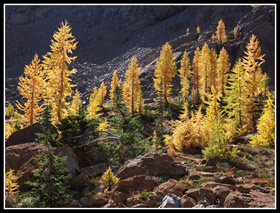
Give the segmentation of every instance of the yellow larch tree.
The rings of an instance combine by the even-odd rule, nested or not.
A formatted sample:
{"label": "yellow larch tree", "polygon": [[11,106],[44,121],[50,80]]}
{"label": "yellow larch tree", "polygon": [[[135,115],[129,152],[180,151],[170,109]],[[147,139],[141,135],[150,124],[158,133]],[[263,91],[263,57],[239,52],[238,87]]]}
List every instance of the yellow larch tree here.
{"label": "yellow larch tree", "polygon": [[221,18],[220,21],[218,23],[216,34],[216,39],[219,44],[222,44],[226,42],[227,40],[226,32],[225,27],[225,25],[223,21],[222,20]]}
{"label": "yellow larch tree", "polygon": [[257,134],[253,136],[251,136],[250,143],[254,146],[258,147],[259,146],[275,146],[275,111],[273,102],[272,95],[268,92],[266,103],[264,107],[263,112],[257,124]]}
{"label": "yellow larch tree", "polygon": [[209,79],[209,86],[207,86],[211,88],[213,86],[216,90],[217,86],[217,61],[218,57],[216,53],[215,49],[211,48],[210,51],[210,62]]}
{"label": "yellow larch tree", "polygon": [[138,62],[136,57],[134,56],[133,56],[128,67],[128,68],[125,73],[125,81],[123,84],[123,96],[124,102],[127,106],[129,110],[129,111],[132,115],[136,114],[140,114],[143,113],[143,103],[142,92],[141,90],[139,77],[140,75],[140,70],[138,66]]}
{"label": "yellow larch tree", "polygon": [[225,87],[227,83],[228,78],[228,74],[230,70],[229,56],[225,48],[223,47],[220,52],[219,55],[217,62],[217,89],[221,96],[224,96],[225,94]]}
{"label": "yellow larch tree", "polygon": [[72,54],[72,50],[75,50],[78,42],[75,42],[75,38],[71,32],[71,28],[66,19],[54,34],[50,44],[51,51],[46,54],[43,58],[44,58],[43,64],[47,75],[47,89],[46,91],[48,100],[52,107],[52,111],[54,123],[57,123],[67,115],[67,110],[69,106],[69,102],[66,102],[66,97],[71,97],[72,89],[75,85],[71,84],[70,76],[77,70],[75,69],[69,70],[68,66],[72,61],[76,59],[76,56],[71,56],[68,54]]}
{"label": "yellow larch tree", "polygon": [[68,109],[70,115],[76,115],[80,105],[81,105],[81,99],[79,91],[76,88],[75,93],[76,94],[74,94],[72,102],[70,107],[69,110]]}
{"label": "yellow larch tree", "polygon": [[249,41],[246,46],[245,56],[243,57],[242,64],[245,71],[245,75],[244,79],[245,85],[245,90],[244,105],[243,110],[245,114],[244,118],[245,122],[245,128],[247,132],[254,132],[256,127],[256,113],[257,107],[255,101],[256,97],[261,93],[262,89],[261,87],[264,75],[262,75],[260,66],[266,61],[263,59],[264,55],[261,55],[261,47],[259,46],[259,42],[256,36],[253,33]]}
{"label": "yellow larch tree", "polygon": [[36,122],[41,114],[42,110],[42,106],[40,106],[40,102],[43,98],[43,93],[45,86],[45,74],[42,68],[42,64],[40,64],[40,61],[37,54],[35,54],[34,58],[31,63],[30,65],[26,65],[25,68],[24,73],[25,77],[21,76],[19,78],[18,90],[23,97],[26,101],[23,105],[17,101],[16,107],[25,114],[22,115],[23,123],[27,126],[31,125]]}
{"label": "yellow larch tree", "polygon": [[111,102],[113,102],[115,94],[115,91],[114,93],[116,85],[118,85],[119,81],[117,74],[117,70],[114,70],[112,78],[110,85],[109,97],[110,97]]}
{"label": "yellow larch tree", "polygon": [[193,105],[196,105],[198,103],[199,97],[200,78],[199,67],[200,53],[200,49],[201,48],[197,47],[194,53],[194,55],[192,63],[192,75],[191,80],[193,85],[192,92],[192,101]]}
{"label": "yellow larch tree", "polygon": [[170,100],[170,96],[172,85],[172,80],[175,76],[177,72],[176,64],[174,55],[173,54],[171,45],[167,42],[166,42],[161,51],[159,59],[157,62],[156,67],[154,74],[154,86],[158,93],[162,93],[162,100],[166,107],[169,104]]}
{"label": "yellow larch tree", "polygon": [[97,87],[94,87],[92,94],[90,96],[89,103],[87,107],[88,116],[91,118],[98,117],[102,114],[97,112],[101,111],[101,107],[99,106],[99,102],[100,98],[99,97],[99,93]]}
{"label": "yellow larch tree", "polygon": [[196,28],[197,32],[197,34],[200,34],[201,31],[199,26],[197,26],[197,30]]}
{"label": "yellow larch tree", "polygon": [[209,81],[209,77],[211,70],[211,51],[207,43],[205,43],[201,51],[200,57],[199,60],[199,64],[200,80],[199,91],[201,98],[205,95],[204,94],[208,92],[210,87],[209,88],[210,83]]}
{"label": "yellow larch tree", "polygon": [[105,97],[107,93],[107,88],[104,83],[104,81],[102,81],[98,90],[98,95],[99,101],[98,99],[99,105],[98,103],[99,107],[103,108],[103,104]]}
{"label": "yellow larch tree", "polygon": [[183,57],[181,61],[181,66],[179,70],[178,69],[179,74],[181,87],[181,91],[179,93],[181,94],[182,102],[184,103],[186,101],[189,94],[190,83],[189,82],[188,78],[191,77],[191,68],[190,61],[188,55],[186,51],[184,51]]}

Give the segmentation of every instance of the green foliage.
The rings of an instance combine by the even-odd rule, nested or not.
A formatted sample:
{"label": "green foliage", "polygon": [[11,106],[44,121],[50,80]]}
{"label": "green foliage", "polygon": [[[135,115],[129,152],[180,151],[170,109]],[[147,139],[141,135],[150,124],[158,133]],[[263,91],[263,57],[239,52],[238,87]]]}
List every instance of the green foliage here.
{"label": "green foliage", "polygon": [[[81,143],[81,139],[79,138],[72,138],[71,140],[71,137],[78,136],[87,133],[88,131],[92,131],[96,129],[101,122],[100,118],[95,117],[91,118],[88,117],[85,109],[81,104],[75,115],[70,115],[60,121],[60,123],[56,124],[56,126],[61,133],[61,135],[60,142],[65,145],[71,146],[72,147]],[[97,136],[96,134],[95,137]]]}
{"label": "green foliage", "polygon": [[49,142],[53,135],[50,131],[52,115],[51,114],[51,106],[46,104],[41,118],[41,124],[43,132],[37,135],[38,139],[41,144],[45,145],[45,148],[39,150],[40,158],[37,158],[40,164],[39,168],[33,173],[36,178],[33,182],[29,181],[25,183],[29,184],[32,188],[30,195],[33,199],[31,205],[33,207],[62,207],[70,196],[68,189],[67,181],[71,176],[71,174],[66,175],[68,171],[65,166],[66,162],[66,156],[60,157],[53,155],[53,149]]}
{"label": "green foliage", "polygon": [[238,160],[238,156],[237,155],[239,151],[237,148],[233,148],[229,147],[225,139],[225,135],[226,129],[224,129],[222,122],[221,124],[221,120],[222,116],[220,111],[218,113],[214,130],[213,134],[211,135],[211,139],[209,143],[209,146],[205,148],[202,152],[206,158],[210,158],[215,157],[219,158],[222,161],[230,162],[234,162]]}
{"label": "green foliage", "polygon": [[[123,102],[122,93],[118,85],[115,88],[115,96],[113,100],[113,108],[115,113],[113,117],[108,120],[111,127],[112,132],[113,132],[117,135],[121,142],[125,151],[126,158],[133,158],[137,156],[144,151],[144,143],[142,143],[143,139],[142,132],[144,127],[140,121],[141,116],[131,116],[126,106]],[[119,146],[115,148],[120,148]]]}
{"label": "green foliage", "polygon": [[139,195],[140,198],[146,201],[147,200],[149,196],[153,194],[153,192],[149,192],[143,191],[145,192],[141,192]]}

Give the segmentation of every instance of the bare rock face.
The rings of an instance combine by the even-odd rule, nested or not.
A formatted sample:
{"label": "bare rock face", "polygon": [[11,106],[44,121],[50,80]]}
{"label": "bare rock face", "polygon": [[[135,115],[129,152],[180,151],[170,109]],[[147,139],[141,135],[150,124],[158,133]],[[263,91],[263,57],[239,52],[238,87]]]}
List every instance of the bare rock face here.
{"label": "bare rock face", "polygon": [[187,174],[187,171],[185,167],[180,164],[177,164],[169,155],[162,153],[152,152],[128,161],[118,170],[117,175],[120,179],[123,179],[137,175],[143,175],[161,177],[165,178],[170,177],[178,177],[183,176]]}
{"label": "bare rock face", "polygon": [[[31,142],[29,143],[25,143],[7,147],[5,151],[5,165],[6,173],[10,169],[15,170],[15,174],[18,178],[17,182],[20,186],[21,190],[25,189],[29,189],[31,187],[24,182],[28,181],[32,181],[36,178],[33,175],[34,171],[39,168],[39,162],[34,159],[40,157],[39,150],[45,148],[45,146],[36,142]],[[55,155],[62,156],[67,156],[66,166],[69,172],[74,176],[76,175],[76,171],[78,170],[78,166],[77,159],[75,154],[70,147],[58,147],[54,152]]]}

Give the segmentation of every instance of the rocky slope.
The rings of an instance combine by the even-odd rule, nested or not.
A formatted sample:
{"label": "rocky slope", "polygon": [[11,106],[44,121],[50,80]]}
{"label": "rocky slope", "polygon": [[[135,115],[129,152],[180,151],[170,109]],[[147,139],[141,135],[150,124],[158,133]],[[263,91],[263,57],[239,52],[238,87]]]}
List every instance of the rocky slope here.
{"label": "rocky slope", "polygon": [[[156,62],[163,44],[168,41],[172,46],[178,65],[184,50],[188,50],[191,60],[196,46],[202,47],[204,43],[209,41],[216,28],[218,21],[223,18],[228,33],[237,27],[237,37],[231,39],[224,45],[229,54],[232,66],[237,58],[242,57],[245,46],[249,39],[250,35],[254,33],[259,39],[266,62],[263,66],[263,71],[268,73],[270,80],[270,86],[274,90],[275,50],[275,6],[264,6],[253,10],[251,6],[129,6],[9,6],[5,8],[6,22],[5,27],[6,31],[5,84],[6,102],[14,103],[21,98],[16,89],[18,76],[23,73],[25,63],[29,64],[36,51],[40,56],[48,52],[51,37],[61,21],[67,19],[71,25],[73,34],[79,42],[77,49],[73,54],[79,56],[71,66],[76,68],[77,72],[72,77],[73,83],[77,84],[82,96],[84,103],[88,103],[88,98],[94,86],[99,86],[103,79],[108,86],[113,72],[117,68],[119,76],[123,77],[129,61],[134,54],[137,58],[142,71],[141,80],[143,92],[147,103],[155,97],[152,78]],[[186,27],[190,28],[191,35],[185,36]],[[198,25],[201,29],[201,34],[197,35],[195,31]],[[222,46],[209,45],[219,51]],[[174,91],[179,88],[175,86]]]}

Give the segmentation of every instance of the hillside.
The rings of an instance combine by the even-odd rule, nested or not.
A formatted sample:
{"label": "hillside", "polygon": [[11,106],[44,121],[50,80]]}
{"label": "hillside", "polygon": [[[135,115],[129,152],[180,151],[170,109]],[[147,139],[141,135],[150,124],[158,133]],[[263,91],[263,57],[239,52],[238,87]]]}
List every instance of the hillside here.
{"label": "hillside", "polygon": [[[223,18],[228,33],[237,27],[237,37],[227,42],[225,47],[231,57],[230,61],[232,65],[237,58],[241,57],[251,34],[255,34],[259,39],[266,62],[261,69],[269,75],[271,89],[274,89],[275,50],[274,7],[270,6],[264,6],[254,11],[251,6],[221,6],[217,7],[205,6],[201,7],[179,6],[118,6],[114,7],[106,6],[99,7],[83,6],[76,7],[66,6],[62,7],[26,6],[8,6],[6,10],[6,43],[5,66],[6,102],[14,103],[21,98],[16,89],[17,79],[23,72],[25,65],[30,63],[35,53],[44,54],[49,51],[49,44],[52,34],[62,20],[67,19],[71,25],[73,32],[79,43],[75,52],[77,59],[72,65],[78,71],[73,77],[73,83],[77,84],[84,100],[87,104],[89,96],[94,86],[99,86],[103,79],[108,86],[115,68],[122,78],[127,68],[129,61],[134,54],[137,58],[142,72],[141,80],[143,83],[144,95],[147,99],[153,94],[151,77],[155,67],[155,62],[159,56],[162,45],[166,42],[170,42],[178,63],[184,50],[188,51],[191,60],[197,46],[201,48],[205,42],[209,42],[211,35],[215,32],[218,21]],[[201,27],[201,34],[197,37],[196,32],[197,25]],[[189,27],[191,35],[185,36],[187,27]],[[212,45],[218,52],[221,47]]]}
{"label": "hillside", "polygon": [[276,186],[275,87],[275,5],[205,6],[191,5],[177,6],[173,5],[159,6],[143,5],[79,6],[7,5],[5,9],[5,138],[4,144],[5,176],[5,197],[4,208],[201,208],[276,208]]}

